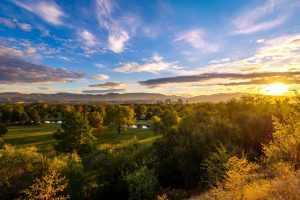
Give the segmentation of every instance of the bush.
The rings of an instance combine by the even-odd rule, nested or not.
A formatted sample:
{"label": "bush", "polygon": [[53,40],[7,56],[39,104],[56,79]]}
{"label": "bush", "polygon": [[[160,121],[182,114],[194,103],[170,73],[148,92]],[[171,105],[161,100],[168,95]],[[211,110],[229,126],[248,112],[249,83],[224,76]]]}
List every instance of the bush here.
{"label": "bush", "polygon": [[0,199],[13,199],[17,197],[22,189],[24,189],[30,185],[35,177],[40,177],[47,169],[47,163],[45,157],[38,153],[36,147],[16,148],[9,145],[5,145],[3,149],[0,150]]}
{"label": "bush", "polygon": [[264,145],[263,149],[265,156],[265,160],[267,164],[270,164],[278,162],[287,162],[291,164],[295,169],[299,169],[300,167],[300,113],[296,112],[285,116],[282,123],[278,118],[273,117],[273,122],[275,131],[273,133],[273,139],[268,145]]}
{"label": "bush", "polygon": [[27,189],[23,191],[24,195],[25,196],[21,199],[28,200],[36,199],[53,200],[65,200],[70,198],[70,196],[66,195],[66,196],[62,194],[63,192],[66,188],[67,184],[64,177],[60,177],[59,173],[55,172],[57,171],[52,171],[51,173],[46,175],[40,179],[35,179],[35,180],[32,186],[31,186]]}
{"label": "bush", "polygon": [[156,196],[159,190],[159,185],[158,180],[155,175],[154,171],[149,169],[145,167],[140,168],[142,169],[137,170],[128,176],[127,181],[129,192],[129,199],[132,200],[142,200],[155,199]]}

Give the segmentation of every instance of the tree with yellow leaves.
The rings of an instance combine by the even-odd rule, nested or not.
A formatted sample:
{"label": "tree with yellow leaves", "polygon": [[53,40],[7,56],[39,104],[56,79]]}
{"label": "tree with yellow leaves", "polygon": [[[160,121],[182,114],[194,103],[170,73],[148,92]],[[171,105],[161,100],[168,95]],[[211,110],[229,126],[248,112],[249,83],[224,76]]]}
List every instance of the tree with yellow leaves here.
{"label": "tree with yellow leaves", "polygon": [[277,118],[273,117],[274,130],[273,137],[272,141],[268,145],[264,145],[263,150],[264,148],[265,160],[267,164],[270,164],[280,162],[285,162],[290,164],[296,169],[300,169],[300,113],[295,108],[295,111],[288,114],[284,116],[283,120],[281,121]]}
{"label": "tree with yellow leaves", "polygon": [[23,199],[26,200],[32,200],[34,199],[39,200],[43,199],[44,200],[63,200],[70,199],[70,195],[64,195],[63,193],[67,186],[66,182],[64,177],[60,177],[59,173],[55,171],[52,171],[52,172],[46,175],[40,179],[36,179],[31,187],[23,191],[25,195]]}

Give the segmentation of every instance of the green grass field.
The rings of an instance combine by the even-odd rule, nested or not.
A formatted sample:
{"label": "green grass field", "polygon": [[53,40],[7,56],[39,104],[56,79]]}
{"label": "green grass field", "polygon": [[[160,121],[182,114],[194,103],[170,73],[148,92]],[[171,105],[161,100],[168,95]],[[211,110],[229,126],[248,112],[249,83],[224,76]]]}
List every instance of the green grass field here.
{"label": "green grass field", "polygon": [[[32,145],[36,146],[40,150],[44,150],[46,149],[55,143],[55,139],[52,137],[52,133],[56,131],[56,130],[60,128],[60,124],[42,124],[38,125],[16,126],[9,126],[7,134],[2,137],[6,143],[18,146],[28,146]],[[134,129],[130,128],[119,135],[118,136],[114,130],[108,130],[102,133],[97,136],[97,144],[101,145],[112,146],[116,146],[127,140],[133,139],[136,136],[138,143],[145,145],[149,145],[156,139],[160,137],[160,135],[155,135],[151,129]]]}

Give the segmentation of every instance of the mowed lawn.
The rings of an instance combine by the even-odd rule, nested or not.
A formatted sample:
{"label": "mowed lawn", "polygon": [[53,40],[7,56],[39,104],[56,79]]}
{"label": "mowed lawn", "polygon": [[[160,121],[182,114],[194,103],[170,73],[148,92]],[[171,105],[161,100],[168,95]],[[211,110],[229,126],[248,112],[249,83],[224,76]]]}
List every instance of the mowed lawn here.
{"label": "mowed lawn", "polygon": [[38,149],[45,149],[50,145],[54,144],[55,140],[52,136],[52,135],[56,130],[60,128],[61,124],[39,124],[41,125],[13,126],[9,126],[8,129],[8,133],[3,136],[3,138],[5,142],[13,145],[22,146],[26,146],[33,145],[37,146]]}
{"label": "mowed lawn", "polygon": [[[40,150],[45,150],[56,142],[52,136],[53,132],[60,128],[61,124],[42,124],[38,125],[16,126],[8,126],[8,132],[3,138],[6,143],[19,146],[28,146],[32,145],[36,146]],[[160,135],[155,135],[151,129],[135,129],[131,128],[124,131],[118,136],[115,131],[111,130],[106,131],[97,135],[97,141],[96,143],[100,145],[117,146],[125,141],[130,140],[136,137],[139,143],[143,145],[147,145],[151,144],[156,139],[160,137]]]}

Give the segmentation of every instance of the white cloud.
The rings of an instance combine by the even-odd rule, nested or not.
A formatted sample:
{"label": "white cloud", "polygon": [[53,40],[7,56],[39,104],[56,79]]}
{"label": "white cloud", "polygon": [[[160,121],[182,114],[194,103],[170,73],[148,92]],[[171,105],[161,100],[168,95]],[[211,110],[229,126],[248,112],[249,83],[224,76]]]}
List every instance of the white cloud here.
{"label": "white cloud", "polygon": [[165,62],[163,59],[163,57],[157,54],[154,54],[150,59],[146,60],[146,62],[142,64],[140,64],[136,62],[131,62],[123,64],[122,66],[115,69],[114,71],[119,72],[127,73],[134,72],[146,72],[157,73],[161,71],[166,71],[177,72],[177,71],[182,69],[183,68],[176,63],[178,62]]}
{"label": "white cloud", "polygon": [[24,23],[18,23],[19,26],[22,30],[27,31],[31,31],[32,29],[31,25]]}
{"label": "white cloud", "polygon": [[23,2],[17,1],[13,1],[15,4],[37,15],[49,23],[56,25],[63,25],[63,23],[62,18],[66,16],[62,9],[54,2],[52,1],[47,1],[27,2],[29,1]]}
{"label": "white cloud", "polygon": [[104,74],[98,74],[94,76],[95,79],[100,80],[105,80],[109,79],[109,76]]}
{"label": "white cloud", "polygon": [[198,73],[204,73],[221,72],[232,73],[255,72],[259,72],[274,71],[283,72],[296,70],[300,70],[300,32],[299,34],[287,35],[271,39],[265,40],[257,50],[255,54],[249,57],[244,59],[234,60],[227,62],[213,61],[207,66],[203,66],[198,69]]}
{"label": "white cloud", "polygon": [[36,53],[37,49],[33,47],[28,47],[26,51],[27,53],[32,54]]}
{"label": "white cloud", "polygon": [[99,63],[94,63],[94,66],[98,68],[103,68],[105,66],[103,64]]}
{"label": "white cloud", "polygon": [[218,51],[218,45],[214,44],[211,43],[206,40],[205,39],[206,34],[204,30],[197,28],[198,29],[194,29],[178,34],[176,37],[173,41],[176,42],[185,42],[189,44],[193,48],[201,50],[202,53],[210,53]]}
{"label": "white cloud", "polygon": [[16,26],[16,25],[14,21],[14,20],[7,19],[3,18],[0,18],[0,24],[2,24],[7,27],[10,28],[15,28]]}
{"label": "white cloud", "polygon": [[9,56],[20,57],[24,56],[23,52],[21,50],[10,47],[0,47],[0,56]]}
{"label": "white cloud", "polygon": [[136,29],[139,25],[139,21],[136,16],[129,14],[124,15],[120,14],[121,12],[118,13],[119,18],[114,18],[113,16],[116,6],[113,1],[109,0],[96,0],[96,13],[97,17],[100,27],[107,30],[108,32],[107,48],[115,53],[120,53],[124,51],[125,49],[126,44],[129,40],[130,39],[130,35],[134,33]]}
{"label": "white cloud", "polygon": [[280,25],[284,23],[287,19],[293,10],[293,6],[299,5],[290,0],[267,0],[265,4],[255,7],[250,8],[245,10],[236,17],[233,22],[235,29],[232,34],[249,34],[270,29]]}
{"label": "white cloud", "polygon": [[264,39],[260,39],[256,40],[256,43],[262,43],[266,40]]}
{"label": "white cloud", "polygon": [[87,46],[95,46],[97,42],[97,41],[94,35],[88,31],[86,30],[82,30],[79,34],[82,39],[83,39]]}
{"label": "white cloud", "polygon": [[23,31],[27,31],[27,32],[32,30],[32,29],[31,25],[26,23],[21,23],[17,21],[19,20],[15,19],[10,19],[0,18],[0,24],[2,24],[7,27],[10,28],[16,28],[17,26],[23,30]]}
{"label": "white cloud", "polygon": [[72,60],[71,59],[67,57],[63,56],[58,56],[56,57],[62,60],[68,61]]}
{"label": "white cloud", "polygon": [[129,39],[129,36],[127,32],[125,31],[119,31],[118,33],[114,33],[109,35],[108,41],[109,49],[116,53],[120,53],[124,50],[125,44]]}

